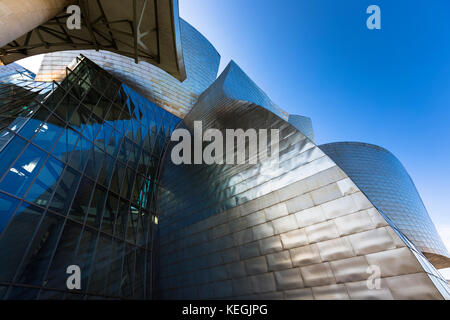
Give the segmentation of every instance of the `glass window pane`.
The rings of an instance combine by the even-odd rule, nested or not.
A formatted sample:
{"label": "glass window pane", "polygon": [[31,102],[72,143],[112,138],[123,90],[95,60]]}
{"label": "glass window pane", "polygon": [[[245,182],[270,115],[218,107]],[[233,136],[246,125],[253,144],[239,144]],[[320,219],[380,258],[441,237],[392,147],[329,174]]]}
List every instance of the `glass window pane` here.
{"label": "glass window pane", "polygon": [[59,137],[65,125],[64,123],[54,116],[51,116],[49,120],[40,127],[35,137],[33,138],[32,142],[45,150],[50,151],[55,143]]}
{"label": "glass window pane", "polygon": [[105,96],[112,100],[114,100],[120,87],[120,82],[113,78],[110,82],[107,88],[104,93]]}
{"label": "glass window pane", "polygon": [[0,189],[4,190],[21,198],[25,192],[47,157],[47,154],[36,147],[29,144],[27,148],[20,157],[9,170],[7,174],[0,183]]}
{"label": "glass window pane", "polygon": [[136,252],[137,248],[133,246],[126,244],[126,251],[124,259],[124,263],[122,276],[121,289],[121,296],[126,297],[131,297],[133,293],[133,288],[135,272]]}
{"label": "glass window pane", "polygon": [[[87,94],[90,89],[90,84],[85,81],[81,80],[83,79],[78,78],[75,85],[71,88],[70,92],[73,96],[79,100],[82,100],[85,95]],[[85,79],[89,77],[88,73],[86,72],[81,76]]]}
{"label": "glass window pane", "polygon": [[56,186],[58,180],[64,168],[62,163],[52,157],[50,157],[40,172],[37,178],[31,187],[26,197],[26,201],[33,202],[45,208]]}
{"label": "glass window pane", "polygon": [[137,235],[136,234],[138,227],[139,213],[139,209],[133,206],[131,206],[128,220],[127,229],[127,240],[132,243],[136,243],[137,239]]}
{"label": "glass window pane", "polygon": [[100,128],[95,141],[96,145],[105,150],[106,150],[108,141],[109,141],[112,131],[113,133],[113,128],[109,125],[105,123],[100,127]]}
{"label": "glass window pane", "polygon": [[99,183],[109,188],[109,184],[113,173],[114,165],[114,159],[106,153],[104,156],[103,166],[102,164],[101,169],[98,178],[98,183]]}
{"label": "glass window pane", "polygon": [[123,138],[122,141],[123,139],[122,143],[118,158],[125,163],[126,163],[128,159],[128,155],[132,149],[131,143],[129,139]]}
{"label": "glass window pane", "polygon": [[109,111],[104,119],[106,122],[107,120],[109,124],[114,127],[115,126],[115,122],[120,119],[121,110],[121,106],[115,103],[113,103],[110,107]]}
{"label": "glass window pane", "polygon": [[105,294],[115,296],[120,296],[120,288],[122,281],[121,273],[124,255],[124,248],[125,246],[123,241],[119,241],[114,239],[113,242],[111,254],[109,264],[110,262],[109,270],[107,276],[107,284],[105,290]]}
{"label": "glass window pane", "polygon": [[60,300],[64,299],[65,295],[65,293],[59,291],[47,290],[41,290],[39,296],[39,300]]}
{"label": "glass window pane", "polygon": [[119,151],[120,146],[123,139],[121,134],[115,130],[113,130],[109,140],[107,144],[106,151],[115,158],[117,155],[117,154]]}
{"label": "glass window pane", "polygon": [[107,276],[109,265],[109,259],[111,251],[112,238],[104,235],[100,235],[100,236],[96,250],[94,262],[88,290],[89,293],[98,294],[103,294],[105,283]]}
{"label": "glass window pane", "polygon": [[8,287],[6,286],[0,286],[0,299],[4,299],[3,298],[5,295]]}
{"label": "glass window pane", "polygon": [[[80,225],[68,220],[64,228],[61,238],[59,242],[48,273],[46,281],[44,283],[47,288],[55,288],[63,290],[67,290],[66,281],[66,277],[60,275],[66,275],[67,266],[75,264],[74,255],[81,231],[81,225]],[[82,270],[82,272],[86,270]]]}
{"label": "glass window pane", "polygon": [[21,104],[19,109],[18,107],[17,112],[13,117],[14,120],[12,122],[8,127],[9,129],[13,131],[18,132],[22,127],[32,116],[37,110],[40,106],[37,102],[33,101],[29,101],[31,102],[26,103],[26,105]]}
{"label": "glass window pane", "polygon": [[53,110],[57,107],[58,103],[60,103],[63,99],[66,93],[66,92],[64,89],[57,87],[57,89],[52,92],[43,102],[44,105],[48,107],[48,109]]}
{"label": "glass window pane", "polygon": [[141,209],[140,212],[139,223],[138,221],[137,237],[136,242],[138,246],[145,247],[147,246],[147,240],[149,237],[149,217],[150,217],[149,213]]}
{"label": "glass window pane", "polygon": [[27,139],[31,139],[38,130],[38,129],[44,121],[45,122],[50,113],[45,107],[41,106],[37,112],[35,114],[32,119],[29,120],[22,128],[19,132],[20,135]]}
{"label": "glass window pane", "polygon": [[141,249],[137,249],[136,254],[136,268],[135,272],[134,291],[134,296],[133,298],[137,299],[141,299],[145,298],[145,280],[146,276],[145,263],[145,251]]}
{"label": "glass window pane", "polygon": [[80,105],[76,111],[73,114],[70,121],[70,125],[74,127],[77,130],[81,132],[89,121],[90,116],[90,112],[87,108],[82,105]]}
{"label": "glass window pane", "polygon": [[66,168],[59,182],[54,195],[51,201],[49,208],[50,209],[63,215],[67,214],[74,196],[77,190],[81,175],[70,167],[66,167]]}
{"label": "glass window pane", "polygon": [[95,107],[101,98],[101,94],[94,88],[91,88],[91,89],[88,93],[84,98],[83,101],[83,105],[90,110],[93,111]]}
{"label": "glass window pane", "polygon": [[64,97],[64,99],[59,105],[55,112],[56,114],[66,121],[69,121],[71,117],[80,103],[80,101],[69,94]]}
{"label": "glass window pane", "polygon": [[94,141],[97,134],[98,130],[100,126],[101,120],[94,116],[91,116],[86,123],[82,132],[83,135],[87,138],[92,141]]}
{"label": "glass window pane", "polygon": [[26,287],[21,287],[16,286],[12,287],[9,294],[8,295],[7,299],[10,300],[35,300],[37,297],[39,293],[39,289]]}
{"label": "glass window pane", "polygon": [[135,174],[135,173],[132,169],[128,167],[125,173],[125,176],[122,183],[121,188],[121,196],[127,199],[130,199],[132,191]]}
{"label": "glass window pane", "polygon": [[98,117],[102,119],[104,119],[112,103],[113,102],[104,97],[101,97],[101,98],[93,108],[93,113]]}
{"label": "glass window pane", "polygon": [[5,173],[9,168],[13,162],[26,145],[26,141],[21,138],[17,136],[16,135],[0,153],[0,178],[1,180],[1,176],[5,174]]}
{"label": "glass window pane", "polygon": [[113,229],[116,216],[117,213],[118,199],[114,194],[109,193],[107,198],[106,201],[105,206],[102,223],[101,230],[106,233],[113,234]]}
{"label": "glass window pane", "polygon": [[121,185],[122,185],[125,174],[125,167],[121,162],[117,161],[116,162],[115,169],[112,176],[110,184],[110,189],[114,192],[119,194]]}
{"label": "glass window pane", "polygon": [[125,237],[127,225],[128,216],[130,207],[129,202],[121,199],[119,205],[115,223],[115,230],[114,235],[119,238],[124,239]]}
{"label": "glass window pane", "polygon": [[103,164],[103,158],[105,157],[105,153],[102,151],[96,146],[90,150],[88,163],[85,170],[85,174],[95,180],[97,179],[97,176]]}
{"label": "glass window pane", "polygon": [[94,83],[94,87],[100,92],[103,92],[107,87],[111,79],[111,77],[105,72],[98,72],[96,77],[93,83]]}
{"label": "glass window pane", "polygon": [[0,235],[1,233],[8,223],[10,218],[18,204],[18,200],[17,200],[2,193],[0,193]]}
{"label": "glass window pane", "polygon": [[74,260],[74,264],[79,266],[81,270],[81,287],[85,290],[87,286],[87,280],[90,274],[91,266],[93,262],[94,256],[94,252],[98,236],[98,232],[96,232],[86,227],[83,231],[78,249],[78,251]]}
{"label": "glass window pane", "polygon": [[80,135],[75,131],[68,127],[67,127],[62,134],[53,150],[52,154],[60,160],[64,162],[68,162],[70,155],[76,144]]}
{"label": "glass window pane", "polygon": [[[0,265],[0,280],[5,282],[12,281],[18,267],[24,255],[28,245],[42,217],[43,210],[28,204],[23,203],[17,211],[4,233],[0,242],[0,261],[3,261]],[[1,208],[4,206],[0,203]]]}
{"label": "glass window pane", "polygon": [[78,221],[83,222],[88,211],[90,199],[94,186],[94,182],[86,177],[83,177],[80,183],[80,185],[76,193],[70,210],[69,217],[73,219]]}
{"label": "glass window pane", "polygon": [[106,199],[106,189],[100,186],[100,185],[96,185],[95,192],[93,192],[93,197],[91,201],[90,208],[88,212],[88,215],[86,223],[94,227],[99,228],[100,228],[100,225],[104,209],[104,207]]}
{"label": "glass window pane", "polygon": [[64,218],[53,214],[47,211],[34,237],[31,242],[30,247],[18,275],[17,282],[20,283],[43,286],[43,278],[50,262],[51,257],[56,246],[64,223]]}
{"label": "glass window pane", "polygon": [[4,130],[0,132],[0,151],[9,143],[11,139],[13,139],[15,135],[11,132],[7,130]]}
{"label": "glass window pane", "polygon": [[34,119],[29,119],[27,123],[20,129],[19,134],[20,135],[25,138],[27,139],[31,139],[38,130],[39,126],[41,125],[41,121]]}
{"label": "glass window pane", "polygon": [[134,203],[141,204],[140,201],[143,193],[143,189],[145,186],[144,182],[144,178],[141,175],[137,174],[136,175],[133,180],[133,185],[134,183],[133,190],[133,191],[131,195],[131,201]]}
{"label": "glass window pane", "polygon": [[90,141],[81,136],[82,137],[78,140],[77,144],[70,157],[69,163],[72,167],[81,171],[84,169],[86,162],[88,158],[89,152],[93,145]]}

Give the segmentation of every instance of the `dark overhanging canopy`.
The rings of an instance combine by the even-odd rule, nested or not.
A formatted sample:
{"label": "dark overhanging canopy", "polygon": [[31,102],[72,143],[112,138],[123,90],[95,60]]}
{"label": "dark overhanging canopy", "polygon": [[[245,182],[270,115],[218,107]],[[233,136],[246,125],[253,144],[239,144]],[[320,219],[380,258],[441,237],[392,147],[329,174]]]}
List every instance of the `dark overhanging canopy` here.
{"label": "dark overhanging canopy", "polygon": [[[57,51],[94,49],[111,51],[135,59],[136,63],[143,61],[150,63],[160,68],[182,82],[186,77],[181,45],[178,8],[178,0],[62,0],[58,2],[47,0],[28,0],[20,1],[20,7],[15,0],[8,0],[0,2],[0,63],[5,65],[30,56]],[[71,30],[67,27],[66,20],[71,14],[66,13],[67,5],[77,4],[81,10],[81,28]],[[37,4],[41,9],[32,10]],[[26,22],[22,23],[25,17]]]}

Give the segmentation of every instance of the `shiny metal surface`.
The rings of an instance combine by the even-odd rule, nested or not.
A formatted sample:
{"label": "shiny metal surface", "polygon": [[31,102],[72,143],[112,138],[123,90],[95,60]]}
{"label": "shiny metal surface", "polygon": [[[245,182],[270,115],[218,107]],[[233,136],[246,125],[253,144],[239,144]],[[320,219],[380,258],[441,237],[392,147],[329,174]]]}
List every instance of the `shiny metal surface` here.
{"label": "shiny metal surface", "polygon": [[[183,61],[183,54],[180,43],[178,16],[178,0],[103,0],[91,1],[83,0],[79,1],[71,0],[58,1],[52,0],[23,0],[19,2],[12,0],[5,0],[0,3],[0,64],[7,64],[34,55],[65,50],[84,50],[88,49],[97,50],[105,50],[132,58],[134,62],[145,61],[162,69],[182,82],[186,77]],[[69,28],[66,23],[67,17],[66,7],[74,4],[79,5],[81,16],[80,28]]]}
{"label": "shiny metal surface", "polygon": [[183,117],[192,107],[202,92],[207,89],[216,78],[220,60],[220,56],[207,39],[188,23],[181,19],[179,19],[180,35],[186,73],[186,78],[182,83],[163,70],[149,63],[142,61],[137,64],[130,58],[106,51],[83,50],[58,52],[45,55],[39,71],[36,77],[37,81],[60,81],[66,77],[66,67],[81,53],[131,87],[149,100],[154,102],[163,108],[179,117]]}
{"label": "shiny metal surface", "polygon": [[311,119],[307,117],[299,115],[294,115],[290,114],[289,117],[288,122],[301,132],[309,139],[313,142],[314,142],[314,133]]}
{"label": "shiny metal surface", "polygon": [[[56,1],[50,0],[28,0],[19,2],[15,0],[3,0],[0,4],[0,47],[4,46],[27,33],[28,31],[33,29],[46,22],[64,10],[68,5],[75,4],[76,0],[62,0]],[[0,57],[0,64],[2,60]]]}
{"label": "shiny metal surface", "polygon": [[[0,155],[0,254],[5,262],[0,265],[0,298],[13,299],[83,298],[242,299],[450,299],[450,289],[441,275],[389,217],[378,208],[340,167],[305,135],[307,119],[289,124],[289,115],[280,109],[233,61],[214,82],[219,56],[206,40],[194,39],[189,43],[206,45],[200,55],[192,44],[192,54],[185,55],[200,60],[185,64],[193,75],[191,87],[181,88],[177,82],[161,81],[167,91],[160,92],[153,87],[144,88],[162,98],[168,96],[176,106],[177,92],[205,92],[179,108],[188,114],[181,120],[146,99],[86,58],[72,67],[73,71],[47,96],[45,86],[28,84],[22,78],[33,75],[5,69],[5,76],[0,78],[0,102],[5,101],[1,116],[5,123],[3,130],[8,136]],[[230,165],[174,165],[169,154],[175,143],[168,143],[168,138],[175,126],[193,131],[194,121],[200,121],[205,129],[276,129],[280,130],[279,159],[265,158],[254,164]],[[80,264],[84,272],[82,294],[67,292],[65,285],[67,263]],[[128,69],[136,83],[143,71],[118,66],[125,60],[120,56],[115,65],[104,67],[123,75]],[[380,269],[380,288],[374,289],[367,284],[373,268]],[[25,105],[33,107],[28,114],[15,113]],[[184,32],[198,38],[198,32]],[[18,119],[22,126],[10,126]],[[104,53],[95,53],[99,62]]]}
{"label": "shiny metal surface", "polygon": [[[272,160],[252,165],[174,165],[170,158],[170,151],[174,144],[169,144],[163,159],[157,196],[159,225],[156,250],[156,297],[166,299],[222,299],[231,298],[254,299],[438,299],[449,298],[448,287],[441,286],[441,276],[420,259],[426,260],[411,243],[406,243],[400,231],[391,226],[347,175],[327,156],[299,131],[278,116],[278,112],[256,86],[233,61],[212,86],[202,94],[198,102],[178,127],[193,130],[193,121],[203,120],[203,129],[216,128],[222,130],[226,128],[280,128],[280,161],[278,166]],[[381,269],[381,287],[375,291],[366,284],[369,276],[367,269],[371,264]],[[415,290],[403,289],[407,283]]]}
{"label": "shiny metal surface", "polygon": [[430,217],[411,178],[399,160],[391,153],[385,149],[371,144],[351,142],[339,142],[319,146],[339,167],[343,169],[381,212],[390,218],[393,222],[425,255],[430,258],[436,267],[443,268],[450,266],[449,254],[438,233]]}

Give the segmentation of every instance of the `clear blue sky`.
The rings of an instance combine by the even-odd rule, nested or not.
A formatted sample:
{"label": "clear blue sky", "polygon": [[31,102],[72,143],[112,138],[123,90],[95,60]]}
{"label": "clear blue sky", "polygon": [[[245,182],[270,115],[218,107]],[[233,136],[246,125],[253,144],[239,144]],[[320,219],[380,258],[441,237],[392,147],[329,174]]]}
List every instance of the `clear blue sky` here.
{"label": "clear blue sky", "polygon": [[[440,234],[450,250],[450,208],[448,204],[450,191],[450,1],[446,0],[383,0],[345,0],[341,1],[329,0],[179,0],[181,16],[195,27],[210,40],[222,56],[221,70],[232,59],[282,108],[291,113],[305,115],[312,118],[318,144],[337,141],[362,141],[385,147],[397,156],[411,175]],[[381,9],[381,30],[368,30],[366,26],[366,7],[376,3]]]}

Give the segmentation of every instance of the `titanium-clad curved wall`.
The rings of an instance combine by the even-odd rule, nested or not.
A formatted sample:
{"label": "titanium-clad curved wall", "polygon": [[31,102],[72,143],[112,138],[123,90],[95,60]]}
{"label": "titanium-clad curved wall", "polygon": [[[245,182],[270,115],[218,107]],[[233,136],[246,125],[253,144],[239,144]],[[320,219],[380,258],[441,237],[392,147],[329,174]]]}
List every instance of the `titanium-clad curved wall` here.
{"label": "titanium-clad curved wall", "polygon": [[314,142],[315,141],[314,137],[314,133],[311,119],[308,117],[297,115],[290,114],[288,122],[301,132],[312,141]]}
{"label": "titanium-clad curved wall", "polygon": [[[340,142],[318,146],[341,167],[367,196],[374,205],[392,220],[405,235],[426,254],[438,254],[448,258],[449,254],[438,233],[430,217],[411,178],[401,163],[392,153],[381,147],[365,143],[349,142]],[[439,267],[449,266],[447,260],[447,265],[439,265]]]}
{"label": "titanium-clad curved wall", "polygon": [[[269,100],[233,62],[202,96],[180,126],[192,130],[193,121],[202,120],[204,128],[235,129],[280,129],[279,161],[266,157],[255,164],[229,165],[174,165],[169,157],[171,144],[161,159],[168,137],[180,119],[148,101],[84,57],[60,85],[45,84],[55,90],[45,97],[33,92],[16,77],[10,85],[11,75],[4,77],[6,86],[0,85],[1,117],[10,116],[5,122],[6,143],[0,153],[0,262],[0,299],[163,298],[359,299],[436,299],[449,298],[450,289],[432,266],[389,220],[384,218],[340,168],[301,132],[277,115]],[[81,290],[67,289],[67,266],[73,264],[81,268]],[[368,266],[380,267],[382,288],[373,291],[367,286]]]}
{"label": "titanium-clad curved wall", "polygon": [[106,51],[81,50],[56,52],[45,55],[39,71],[36,77],[36,81],[61,81],[66,75],[66,67],[81,53],[151,101],[156,103],[163,108],[181,118],[190,110],[202,92],[210,86],[216,79],[220,61],[220,56],[210,42],[192,26],[181,18],[180,20],[181,40],[186,74],[186,78],[182,83],[161,69],[149,63],[141,61],[136,65],[134,59]]}
{"label": "titanium-clad curved wall", "polygon": [[[202,121],[203,131],[214,127],[222,132],[226,129],[280,129],[279,162],[269,158],[261,160],[256,164],[229,165],[225,164],[173,164],[170,152],[176,143],[169,144],[163,159],[157,195],[158,233],[156,247],[156,297],[167,299],[206,299],[211,298],[280,299],[440,299],[449,297],[450,289],[418,251],[403,238],[401,233],[389,224],[341,169],[313,143],[294,127],[277,115],[259,88],[232,62],[212,86],[200,97],[198,102],[178,127],[193,131],[194,121]],[[381,272],[381,289],[372,291],[367,285],[369,266],[378,266]]]}

